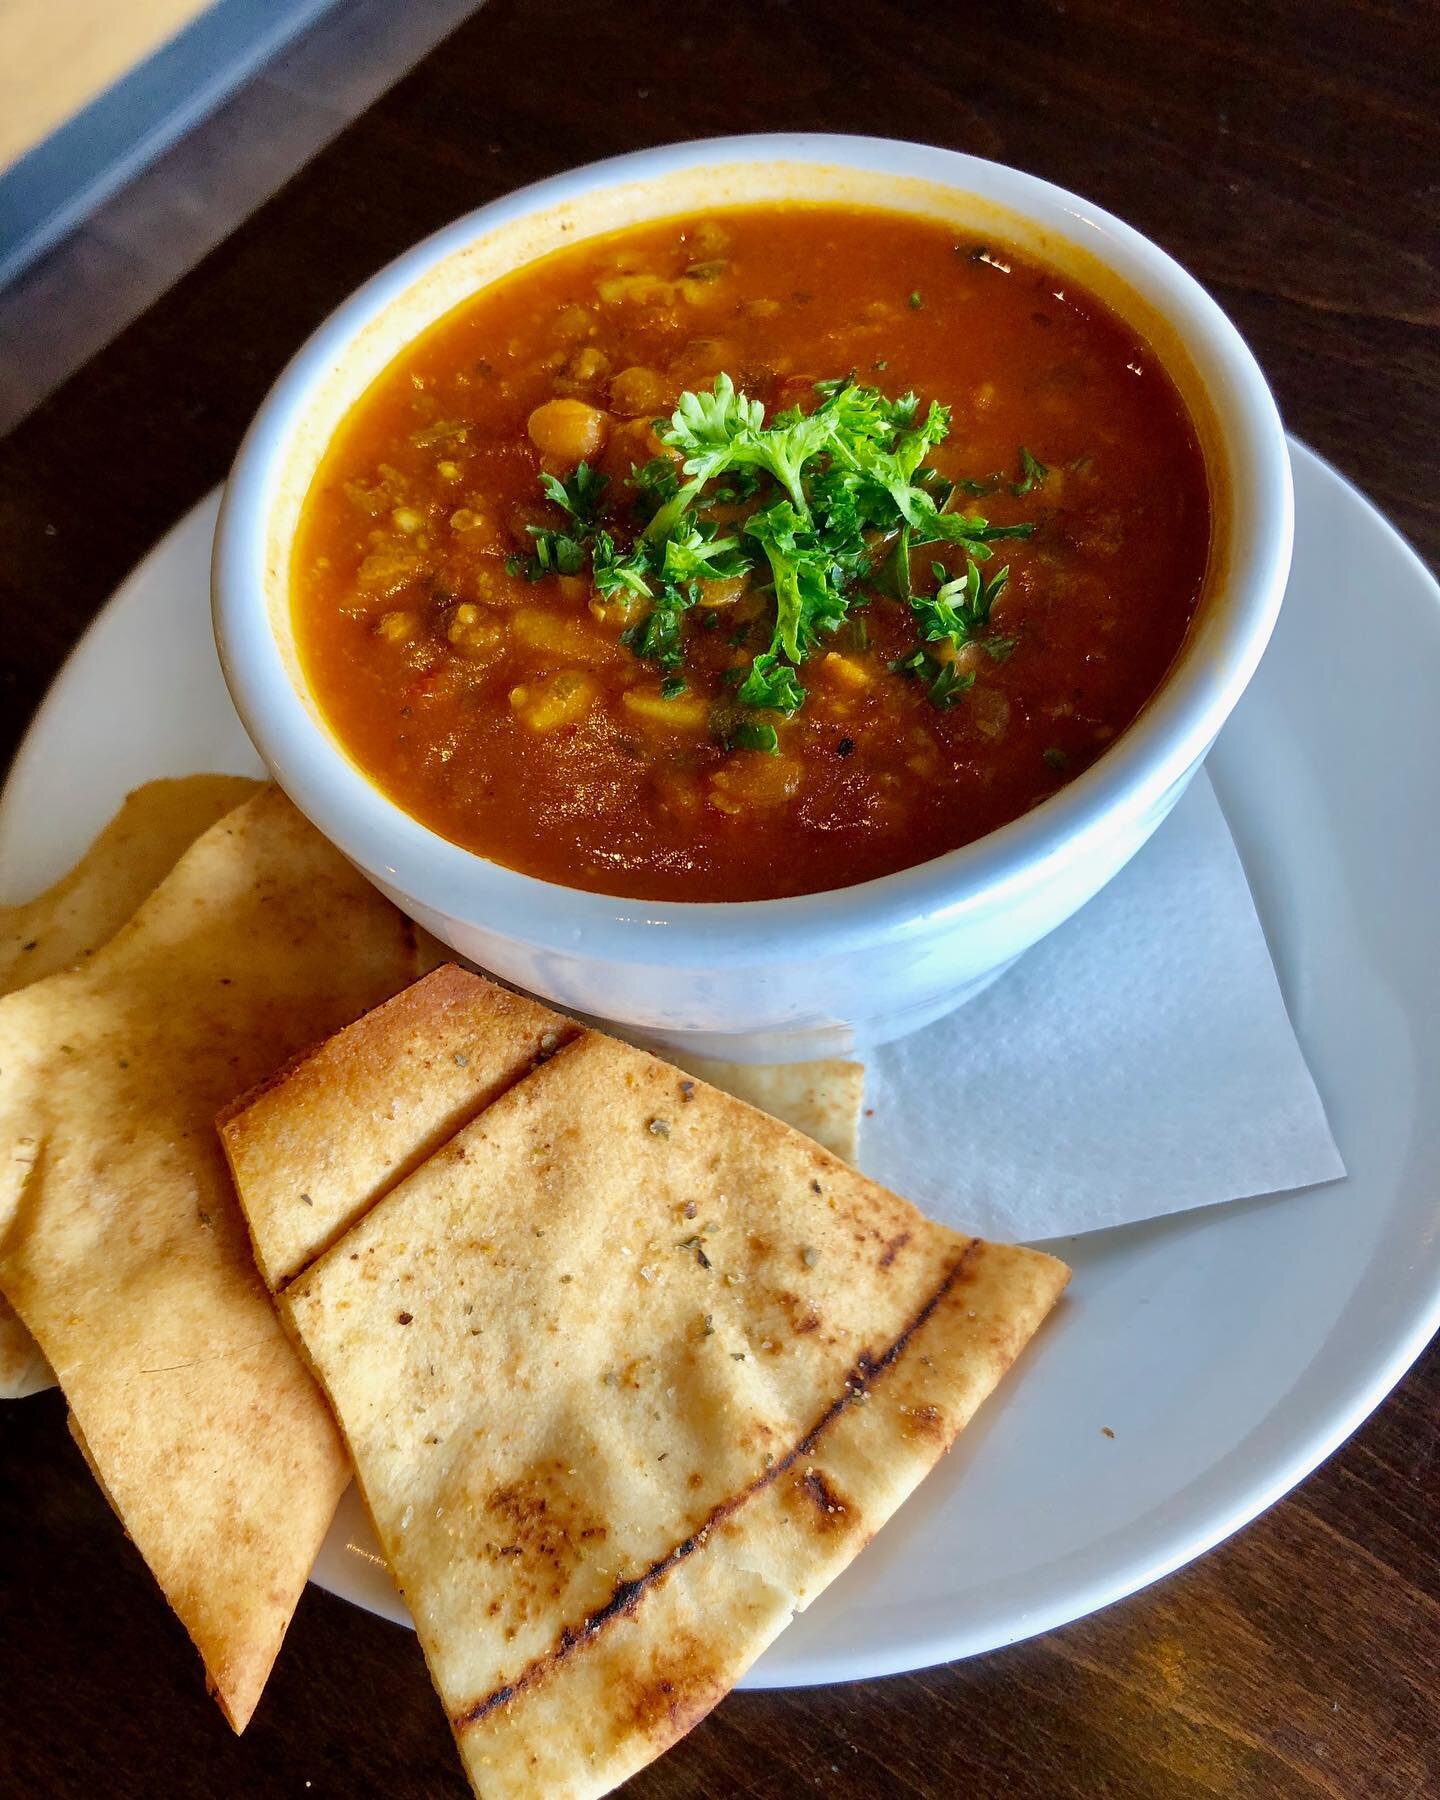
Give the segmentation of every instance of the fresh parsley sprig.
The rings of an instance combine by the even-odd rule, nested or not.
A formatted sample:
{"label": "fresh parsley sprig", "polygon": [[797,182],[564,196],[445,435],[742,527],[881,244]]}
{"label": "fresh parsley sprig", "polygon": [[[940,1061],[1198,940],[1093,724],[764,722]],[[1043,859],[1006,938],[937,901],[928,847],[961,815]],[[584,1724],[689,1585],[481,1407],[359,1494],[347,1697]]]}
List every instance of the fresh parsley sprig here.
{"label": "fresh parsley sprig", "polygon": [[[957,671],[952,652],[979,638],[999,661],[1015,646],[988,633],[991,610],[1008,580],[1008,567],[987,581],[979,571],[998,541],[1030,537],[1034,524],[995,524],[961,504],[1002,485],[999,475],[985,482],[949,482],[926,459],[951,429],[949,409],[932,400],[923,412],[913,392],[893,399],[849,376],[817,383],[813,409],[784,411],[767,422],[764,407],[721,373],[709,392],[684,392],[669,420],[655,421],[656,434],[672,453],[632,470],[629,483],[641,525],[630,543],[600,521],[607,479],[582,463],[567,481],[549,473],[540,478],[548,498],[568,516],[563,528],[531,527],[533,554],[511,563],[532,579],[578,572],[588,563],[600,596],[632,602],[639,613],[621,639],[638,656],[672,672],[684,661],[686,614],[701,601],[702,583],[745,577],[774,600],[769,642],[743,667],[729,672],[740,708],[790,716],[806,699],[798,667],[874,593],[887,591],[911,607],[921,648],[899,666],[923,679],[936,705],[952,705],[975,678]],[[951,577],[942,563],[931,564],[937,589],[927,596],[912,593],[911,554],[929,545],[963,551],[965,573]],[[1017,496],[1045,481],[1047,468],[1022,447]],[[742,522],[724,523],[706,513],[709,506],[750,507]],[[951,645],[948,659],[929,646]]]}
{"label": "fresh parsley sprig", "polygon": [[531,525],[528,529],[534,545],[529,557],[511,556],[505,562],[510,573],[521,574],[534,582],[553,574],[569,576],[583,573],[594,542],[599,505],[609,484],[608,477],[581,461],[567,482],[552,473],[541,473],[540,480],[545,495],[570,516],[570,525],[558,528]]}
{"label": "fresh parsley sprig", "polygon": [[965,574],[950,579],[943,564],[932,562],[931,571],[938,584],[935,593],[929,596],[911,595],[910,602],[922,641],[929,643],[947,641],[956,649],[980,637],[988,626],[992,608],[1007,584],[1010,573],[1008,565],[988,581],[983,578],[976,563],[967,557]]}

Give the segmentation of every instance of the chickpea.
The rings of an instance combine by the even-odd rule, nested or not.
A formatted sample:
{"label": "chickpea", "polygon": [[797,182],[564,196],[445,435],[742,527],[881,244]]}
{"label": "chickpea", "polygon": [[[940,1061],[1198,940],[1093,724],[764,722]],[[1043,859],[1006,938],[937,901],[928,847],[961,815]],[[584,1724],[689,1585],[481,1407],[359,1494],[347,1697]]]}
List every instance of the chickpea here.
{"label": "chickpea", "polygon": [[564,341],[573,343],[593,335],[597,328],[594,316],[589,309],[577,304],[568,304],[560,309],[553,323],[554,336]]}
{"label": "chickpea", "polygon": [[680,355],[669,367],[671,388],[700,388],[710,386],[719,372],[726,369],[738,371],[746,367],[745,354],[736,342],[721,338],[704,337],[693,339],[685,346]]}
{"label": "chickpea", "polygon": [[532,585],[522,576],[512,576],[499,561],[491,563],[478,563],[467,572],[467,586],[480,600],[494,607],[511,608],[527,604],[533,596]]}
{"label": "chickpea", "polygon": [[574,352],[568,360],[564,370],[569,379],[582,383],[591,383],[609,374],[610,359],[604,352],[592,345],[586,345]]}
{"label": "chickpea", "polygon": [[594,458],[604,445],[609,423],[607,414],[575,398],[558,398],[544,403],[530,414],[526,429],[532,442],[545,458],[559,465],[572,468],[581,461]]}
{"label": "chickpea", "polygon": [[653,369],[637,366],[632,366],[619,372],[610,382],[610,405],[615,412],[632,417],[653,417],[665,413],[673,406],[676,395],[675,385]]}
{"label": "chickpea", "polygon": [[462,506],[451,512],[448,522],[451,531],[464,539],[465,550],[483,555],[503,555],[508,547],[508,538],[498,523],[490,514],[468,506]]}
{"label": "chickpea", "polygon": [[503,656],[505,648],[505,628],[503,622],[487,609],[470,603],[462,603],[454,608],[447,630],[448,641],[459,652],[476,663],[491,663]]}
{"label": "chickpea", "polygon": [[642,467],[659,456],[667,456],[676,461],[681,460],[679,452],[664,444],[654,431],[649,417],[636,417],[617,427],[608,440],[601,467],[615,485],[622,484],[628,477],[632,467]]}
{"label": "chickpea", "polygon": [[419,626],[418,616],[413,611],[397,610],[384,613],[374,628],[376,635],[388,642],[398,644],[408,643],[416,636]]}

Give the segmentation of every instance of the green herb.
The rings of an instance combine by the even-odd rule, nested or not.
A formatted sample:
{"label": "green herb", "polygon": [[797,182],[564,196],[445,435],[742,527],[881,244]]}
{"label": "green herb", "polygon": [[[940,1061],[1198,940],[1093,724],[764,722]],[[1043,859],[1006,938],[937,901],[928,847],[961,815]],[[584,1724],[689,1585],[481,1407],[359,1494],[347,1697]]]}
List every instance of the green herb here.
{"label": "green herb", "polygon": [[[747,666],[724,673],[741,708],[790,716],[806,703],[798,668],[876,590],[911,606],[921,647],[948,639],[957,647],[983,633],[1007,571],[987,582],[978,573],[998,540],[1029,537],[1033,524],[994,524],[958,502],[990,492],[1000,483],[950,482],[926,458],[949,434],[949,410],[932,400],[923,411],[914,392],[894,398],[849,376],[815,383],[817,402],[808,414],[792,408],[767,421],[764,408],[721,373],[708,392],[685,392],[669,420],[655,422],[659,437],[674,454],[631,469],[630,527],[620,513],[603,527],[599,521],[606,480],[582,464],[567,481],[548,474],[541,479],[548,498],[568,515],[564,528],[531,526],[534,552],[508,565],[533,580],[588,570],[602,599],[623,598],[638,610],[620,640],[638,657],[673,673],[685,660],[686,619],[709,581],[742,578],[774,604],[767,639]],[[935,564],[936,592],[926,598],[912,594],[911,555],[925,546],[953,546],[965,556],[966,574],[951,578]],[[967,683],[923,648],[935,668],[925,674],[936,704],[950,704]],[[714,505],[750,507],[742,523],[721,522],[708,511]],[[748,622],[729,634],[737,649],[751,639]],[[855,619],[855,647],[868,642],[863,619]],[[999,661],[1014,643],[996,639],[994,653]],[[774,731],[751,720],[756,734]]]}
{"label": "green herb", "polygon": [[767,651],[756,657],[743,681],[738,697],[742,704],[759,709],[774,710],[790,716],[803,705],[807,691],[800,686],[795,670],[782,662],[775,651]]}
{"label": "green herb", "polygon": [[506,559],[507,572],[536,582],[552,574],[573,575],[583,572],[589,551],[587,538],[593,531],[597,510],[609,480],[582,460],[567,481],[547,472],[540,475],[541,486],[547,497],[569,514],[572,524],[559,530],[533,525],[527,528],[534,541],[533,553],[527,558],[513,556]]}
{"label": "green herb", "polygon": [[639,467],[632,467],[627,482],[640,494],[653,500],[657,505],[673,496],[678,489],[679,481],[674,462],[668,457],[660,456]]}
{"label": "green herb", "polygon": [[666,669],[677,668],[683,660],[682,637],[682,622],[683,608],[677,605],[658,604],[645,618],[621,632],[620,642],[641,660],[652,661]]}
{"label": "green herb", "polygon": [[954,662],[942,661],[925,650],[919,650],[893,665],[896,671],[921,681],[931,702],[940,710],[946,710],[957,702],[975,684],[974,672],[961,672]]}
{"label": "green herb", "polygon": [[1042,752],[1042,759],[1049,768],[1057,772],[1062,771],[1067,767],[1069,759],[1065,751],[1056,747],[1047,747]]}
{"label": "green herb", "polygon": [[593,578],[597,589],[606,600],[627,593],[642,599],[649,599],[653,596],[651,584],[647,577],[647,558],[643,553],[619,551],[609,533],[600,531],[594,537],[591,547]]}
{"label": "green herb", "polygon": [[731,747],[775,755],[780,751],[777,731],[771,724],[746,721],[736,725],[730,737]]}
{"label": "green herb", "polygon": [[938,584],[935,594],[928,596],[912,595],[909,602],[923,643],[948,642],[956,649],[979,638],[988,626],[992,608],[1009,580],[1009,567],[1003,568],[988,581],[983,578],[975,562],[967,557],[965,574],[948,579],[943,564],[932,563],[932,573]]}
{"label": "green herb", "polygon": [[908,304],[912,309],[919,310],[923,305],[923,300],[920,292],[918,290],[910,292]]}
{"label": "green herb", "polygon": [[679,1243],[674,1247],[685,1252],[693,1252],[700,1267],[707,1270],[711,1268],[711,1262],[704,1249],[702,1236],[695,1234]]}
{"label": "green herb", "polygon": [[676,698],[684,694],[688,688],[688,683],[684,675],[672,675],[665,678],[660,685],[660,694],[662,698],[668,700]]}
{"label": "green herb", "polygon": [[1011,493],[1018,498],[1030,493],[1035,487],[1044,483],[1049,473],[1048,467],[1041,462],[1025,447],[1021,446],[1019,453],[1020,463],[1020,479],[1011,485]]}
{"label": "green herb", "polygon": [[583,459],[567,481],[550,473],[541,473],[540,483],[549,498],[566,511],[582,528],[594,525],[599,503],[609,485],[608,477],[592,469]]}
{"label": "green herb", "polygon": [[583,572],[587,557],[587,547],[582,539],[567,532],[530,525],[529,531],[534,540],[534,552],[527,558],[513,556],[506,559],[507,571],[533,581],[539,581],[551,575],[571,576]]}

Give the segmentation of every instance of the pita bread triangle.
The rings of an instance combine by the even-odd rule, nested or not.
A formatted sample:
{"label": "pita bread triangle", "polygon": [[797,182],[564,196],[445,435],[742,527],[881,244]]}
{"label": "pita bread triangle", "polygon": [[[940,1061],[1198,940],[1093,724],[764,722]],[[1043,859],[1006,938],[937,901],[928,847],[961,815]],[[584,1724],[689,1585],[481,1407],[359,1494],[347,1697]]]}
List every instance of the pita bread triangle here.
{"label": "pita bread triangle", "polygon": [[708,1711],[792,1617],[850,1561],[939,1458],[1039,1325],[1068,1278],[1063,1265],[1039,1253],[984,1244],[938,1227],[789,1128],[642,1052],[587,1031],[519,1080],[381,1199],[285,1290],[278,1303],[332,1401],[383,1550],[406,1598],[477,1793],[574,1797],[605,1793],[654,1758]]}
{"label": "pita bread triangle", "polygon": [[[257,1261],[271,1290],[276,1292],[403,1177],[506,1089],[582,1030],[575,1020],[451,963],[436,967],[406,990],[327,1041],[308,1050],[223,1111],[216,1123],[237,1184],[244,1194]],[[684,1069],[793,1125],[848,1160],[853,1160],[863,1081],[862,1066],[841,1061],[759,1066],[685,1059]]]}
{"label": "pita bread triangle", "polygon": [[579,1030],[574,1021],[451,964],[440,967],[324,1042],[311,1047],[223,1111],[216,1122],[249,1221],[257,1264],[272,1291],[279,1289],[398,1181],[510,1085]]}
{"label": "pita bread triangle", "polygon": [[0,1000],[0,1283],[54,1368],[101,1486],[199,1650],[222,1711],[237,1730],[252,1712],[348,1473],[329,1410],[278,1322],[254,1261],[212,1124],[217,1107],[307,1041],[335,1029],[397,989],[414,971],[408,925],[275,790],[267,789],[203,834],[126,927],[88,961]]}
{"label": "pita bread triangle", "polygon": [[828,1059],[782,1064],[749,1064],[663,1052],[663,1059],[794,1127],[847,1163],[856,1162],[865,1073],[862,1063],[837,1059]]}
{"label": "pita bread triangle", "polygon": [[[261,783],[241,777],[199,774],[153,781],[133,791],[76,866],[44,893],[22,904],[0,906],[0,996],[58,970],[93,951],[123,925],[184,850],[203,831],[260,789]],[[0,1294],[0,1398],[19,1398],[55,1385],[36,1343],[7,1301]]]}
{"label": "pita bread triangle", "polygon": [[183,852],[209,827],[257,793],[263,782],[219,773],[153,780],[132,791],[77,864],[46,891],[19,905],[0,906],[0,996],[69,965],[97,948],[126,923]]}

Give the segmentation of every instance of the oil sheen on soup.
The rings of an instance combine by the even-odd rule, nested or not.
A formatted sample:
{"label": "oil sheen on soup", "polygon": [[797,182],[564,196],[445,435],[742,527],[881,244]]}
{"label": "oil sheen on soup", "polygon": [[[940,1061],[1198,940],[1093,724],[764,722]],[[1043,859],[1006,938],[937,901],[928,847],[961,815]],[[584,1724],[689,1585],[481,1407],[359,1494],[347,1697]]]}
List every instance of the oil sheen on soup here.
{"label": "oil sheen on soup", "polygon": [[566,248],[475,295],[398,356],[343,421],[306,498],[293,558],[293,602],[302,666],[327,719],[353,758],[398,805],[447,838],[515,870],[582,889],[674,901],[752,900],[842,887],[922,862],[1016,819],[1085,769],[1134,719],[1177,655],[1203,584],[1211,530],[1205,471],[1190,417],[1155,353],[1098,300],[1042,267],[923,219],[860,209],[800,205],[741,209],[647,225]]}

